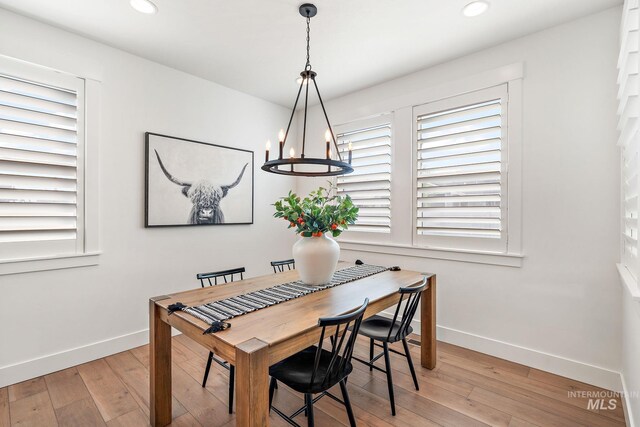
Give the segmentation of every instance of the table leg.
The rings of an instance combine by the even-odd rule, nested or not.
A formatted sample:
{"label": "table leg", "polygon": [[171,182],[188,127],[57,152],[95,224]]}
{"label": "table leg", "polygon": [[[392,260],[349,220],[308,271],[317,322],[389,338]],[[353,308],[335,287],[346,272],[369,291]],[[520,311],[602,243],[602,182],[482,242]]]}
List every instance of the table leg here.
{"label": "table leg", "polygon": [[268,371],[269,365],[268,345],[257,338],[253,338],[236,346],[236,393],[237,397],[236,416],[236,425],[242,427],[268,427],[269,423]]}
{"label": "table leg", "polygon": [[428,369],[434,369],[436,365],[436,276],[433,275],[428,278],[428,286],[422,295],[421,306],[421,365]]}
{"label": "table leg", "polygon": [[150,419],[152,427],[163,427],[171,423],[172,417],[171,362],[171,327],[160,319],[160,309],[156,304],[156,300],[165,298],[160,297],[150,300],[149,306],[150,358]]}

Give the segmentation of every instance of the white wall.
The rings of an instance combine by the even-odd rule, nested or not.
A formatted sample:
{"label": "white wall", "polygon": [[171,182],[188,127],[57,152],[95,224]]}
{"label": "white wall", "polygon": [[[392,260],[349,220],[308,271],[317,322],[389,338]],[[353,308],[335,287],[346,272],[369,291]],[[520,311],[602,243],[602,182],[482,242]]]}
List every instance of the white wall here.
{"label": "white wall", "polygon": [[[268,273],[270,260],[289,257],[293,236],[271,217],[274,197],[287,193],[295,184],[294,180],[265,173],[260,170],[265,142],[268,137],[275,139],[277,130],[287,123],[288,111],[276,105],[154,63],[0,9],[0,54],[18,58],[101,81],[100,188],[95,188],[100,197],[102,255],[99,266],[0,276],[0,294],[3,302],[0,317],[0,387],[144,343],[147,339],[149,297],[200,286],[194,276],[198,272],[246,265],[249,276]],[[255,150],[255,224],[240,226],[144,229],[144,134],[149,131]]]}
{"label": "white wall", "polygon": [[[609,388],[620,388],[620,313],[621,305],[615,264],[618,258],[619,159],[616,147],[616,66],[621,8],[614,8],[364,90],[327,102],[327,111],[334,122],[386,111],[373,111],[370,106],[420,90],[438,86],[516,62],[524,62],[523,207],[523,265],[519,268],[349,251],[343,251],[341,258],[351,260],[360,258],[368,262],[436,273],[438,278],[437,320],[440,339]],[[308,135],[323,135],[325,125],[318,119],[310,123]],[[303,179],[298,182],[299,192],[307,191],[319,182]],[[310,112],[310,117],[318,117],[317,107]],[[411,144],[408,139],[395,144]]]}

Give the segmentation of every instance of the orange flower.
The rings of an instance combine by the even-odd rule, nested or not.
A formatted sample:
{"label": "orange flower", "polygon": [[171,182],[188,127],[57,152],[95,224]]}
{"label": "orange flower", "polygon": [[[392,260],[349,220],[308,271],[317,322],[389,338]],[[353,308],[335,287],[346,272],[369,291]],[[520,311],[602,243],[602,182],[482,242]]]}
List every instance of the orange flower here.
{"label": "orange flower", "polygon": [[334,224],[331,225],[331,229],[334,230],[336,230],[338,227],[338,225],[334,223]]}

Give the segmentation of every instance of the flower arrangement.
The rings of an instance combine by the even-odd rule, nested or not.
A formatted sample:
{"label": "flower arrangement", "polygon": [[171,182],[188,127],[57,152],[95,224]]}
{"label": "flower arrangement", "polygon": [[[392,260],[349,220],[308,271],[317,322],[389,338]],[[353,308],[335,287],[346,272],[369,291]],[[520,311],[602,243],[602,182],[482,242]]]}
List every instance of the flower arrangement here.
{"label": "flower arrangement", "polygon": [[327,189],[320,187],[303,199],[290,191],[287,197],[283,197],[274,204],[276,210],[274,217],[283,219],[289,222],[289,228],[295,228],[297,233],[304,237],[320,237],[325,233],[330,232],[334,238],[339,235],[357,220],[359,210],[348,195],[344,196],[336,195],[334,186]]}

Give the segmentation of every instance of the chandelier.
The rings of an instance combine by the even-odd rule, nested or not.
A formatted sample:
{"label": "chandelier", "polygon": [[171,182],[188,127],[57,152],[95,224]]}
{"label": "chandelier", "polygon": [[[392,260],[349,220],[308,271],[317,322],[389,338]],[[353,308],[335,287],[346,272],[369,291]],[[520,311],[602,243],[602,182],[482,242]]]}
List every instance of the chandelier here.
{"label": "chandelier", "polygon": [[[310,62],[310,19],[317,14],[317,7],[312,4],[304,4],[299,7],[299,13],[306,18],[306,63],[304,69],[300,74],[298,91],[286,131],[281,130],[278,139],[278,157],[270,161],[270,141],[267,142],[265,162],[261,168],[268,172],[285,175],[318,177],[316,176],[334,176],[347,174],[354,171],[351,165],[352,157],[351,147],[349,143],[348,160],[344,161],[337,145],[334,132],[332,128],[316,82],[316,74],[312,69]],[[307,132],[307,118],[309,91],[311,84],[315,89],[328,128],[325,134],[325,157],[305,157],[305,151]],[[287,158],[282,157],[292,123],[303,89],[304,89],[304,114],[301,147],[301,153],[299,157],[295,157],[295,151],[292,147]],[[331,144],[335,147],[336,159],[333,158]]]}

